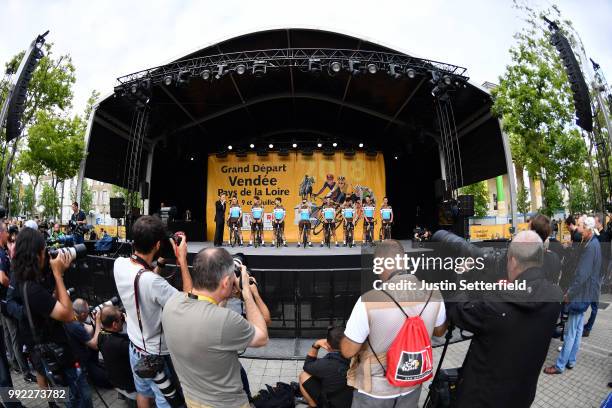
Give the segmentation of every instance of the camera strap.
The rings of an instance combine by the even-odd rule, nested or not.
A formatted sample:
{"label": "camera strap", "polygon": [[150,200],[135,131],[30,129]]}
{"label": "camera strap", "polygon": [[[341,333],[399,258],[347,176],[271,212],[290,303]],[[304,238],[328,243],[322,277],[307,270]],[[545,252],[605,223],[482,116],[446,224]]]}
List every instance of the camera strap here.
{"label": "camera strap", "polygon": [[130,257],[133,261],[139,264],[146,270],[152,271],[153,269],[153,267],[146,262],[143,258],[135,254],[132,254]]}
{"label": "camera strap", "polygon": [[22,291],[23,301],[25,305],[26,313],[28,320],[29,325],[35,344],[41,344],[41,339],[36,330],[34,325],[27,294],[27,286],[28,282],[26,280],[22,286]]}
{"label": "camera strap", "polygon": [[[140,330],[143,342],[143,347],[144,351],[148,353],[146,346],[146,341],[144,336],[144,332],[142,323],[139,302],[139,287],[138,285],[141,275],[146,272],[152,272],[148,269],[140,269],[137,274],[134,281],[134,291],[136,312]],[[161,328],[159,344],[159,355],[161,355],[161,343],[163,332],[163,325]],[[146,264],[146,261],[136,255],[132,255],[132,259],[135,259],[137,262],[141,261]]]}

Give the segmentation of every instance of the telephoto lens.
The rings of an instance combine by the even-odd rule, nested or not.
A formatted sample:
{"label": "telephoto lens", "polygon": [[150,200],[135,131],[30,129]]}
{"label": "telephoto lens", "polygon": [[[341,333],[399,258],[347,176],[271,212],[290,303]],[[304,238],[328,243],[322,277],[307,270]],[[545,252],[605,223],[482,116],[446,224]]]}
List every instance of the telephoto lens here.
{"label": "telephoto lens", "polygon": [[115,306],[119,304],[120,302],[119,297],[115,296],[110,299],[94,307],[90,307],[90,313],[96,313],[100,312],[102,308],[106,306],[110,306],[114,305]]}
{"label": "telephoto lens", "polygon": [[49,257],[54,260],[60,253],[64,252],[69,254],[70,260],[72,263],[77,259],[81,259],[86,257],[87,253],[87,249],[85,244],[77,244],[71,247],[58,248],[56,249],[51,247],[48,251]]}

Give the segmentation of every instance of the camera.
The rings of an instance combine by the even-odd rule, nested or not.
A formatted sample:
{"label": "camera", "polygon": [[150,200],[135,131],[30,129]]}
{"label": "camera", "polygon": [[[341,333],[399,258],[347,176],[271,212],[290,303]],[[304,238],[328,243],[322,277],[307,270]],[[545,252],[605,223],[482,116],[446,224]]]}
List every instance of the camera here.
{"label": "camera", "polygon": [[116,296],[115,296],[110,299],[94,307],[90,305],[90,314],[94,314],[98,313],[106,306],[116,306],[120,304],[120,299]]}
{"label": "camera", "polygon": [[69,367],[71,362],[64,347],[56,343],[51,342],[49,343],[41,344],[34,347],[38,350],[44,369],[46,378],[52,386],[66,386],[67,382],[62,371],[66,368]]}
{"label": "camera", "polygon": [[[243,288],[242,280],[241,278],[242,268],[243,264],[246,268],[247,264],[246,263],[246,259],[243,253],[238,253],[233,255],[232,256],[232,257],[234,261],[234,271],[236,275],[236,276],[239,280],[239,285],[241,291]],[[254,279],[250,277],[249,280],[249,284],[251,285],[255,284],[256,286],[256,283]]]}
{"label": "camera", "polygon": [[174,232],[176,233],[169,232],[166,237],[166,239],[162,240],[160,244],[159,256],[165,259],[169,259],[177,257],[176,256],[170,241],[172,239],[177,247],[181,244],[182,240],[185,235],[185,233],[181,231]]}
{"label": "camera", "polygon": [[56,248],[48,248],[48,254],[50,259],[54,259],[61,253],[67,253],[69,256],[71,262],[74,262],[75,260],[85,258],[87,255],[87,249],[85,244],[77,244],[73,246],[68,246]]}

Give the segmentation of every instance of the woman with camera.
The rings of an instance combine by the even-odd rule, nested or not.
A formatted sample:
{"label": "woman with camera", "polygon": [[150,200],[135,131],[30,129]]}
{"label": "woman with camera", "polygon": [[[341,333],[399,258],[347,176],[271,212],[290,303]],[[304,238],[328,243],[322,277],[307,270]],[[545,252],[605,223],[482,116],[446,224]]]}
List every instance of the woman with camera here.
{"label": "woman with camera", "polygon": [[12,264],[17,284],[15,296],[22,305],[22,317],[18,323],[24,344],[28,347],[32,363],[36,371],[37,382],[40,388],[45,388],[49,385],[56,387],[62,386],[69,387],[69,407],[92,407],[91,392],[84,375],[79,368],[73,353],[68,344],[68,339],[62,323],[71,321],[74,317],[73,306],[63,281],[63,274],[73,261],[67,251],[62,251],[52,260],[48,255],[45,241],[42,233],[26,227],[17,236],[15,244],[15,256]]}

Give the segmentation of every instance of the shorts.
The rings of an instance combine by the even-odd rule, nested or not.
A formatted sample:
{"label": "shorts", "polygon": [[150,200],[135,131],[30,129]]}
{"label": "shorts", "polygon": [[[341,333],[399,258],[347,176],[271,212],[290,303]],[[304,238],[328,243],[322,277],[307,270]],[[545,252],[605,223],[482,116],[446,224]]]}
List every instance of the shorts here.
{"label": "shorts", "polygon": [[299,229],[301,229],[305,227],[310,228],[311,228],[311,222],[309,221],[304,220],[300,220],[298,226],[299,224]]}
{"label": "shorts", "polygon": [[[129,349],[130,365],[132,369],[135,387],[137,393],[149,398],[155,398],[156,407],[161,408],[172,408],[166,399],[153,379],[145,379],[140,377],[134,373],[134,367],[138,361],[144,354],[139,351],[130,343]],[[165,367],[165,373],[168,378],[175,378],[172,371],[169,366],[168,362],[170,358],[169,356],[163,356],[166,362]]]}
{"label": "shorts", "polygon": [[420,386],[412,391],[405,395],[392,398],[376,398],[360,392],[358,390],[354,390],[351,408],[392,408],[396,407],[409,408],[418,408],[418,404],[422,387]]}
{"label": "shorts", "polygon": [[302,385],[303,387],[311,398],[315,401],[317,406],[320,406],[320,399],[322,391],[322,385],[320,380],[312,376],[311,375]]}
{"label": "shorts", "polygon": [[259,228],[259,229],[263,229],[263,223],[260,218],[259,222],[253,221],[251,224],[251,231],[254,231]]}
{"label": "shorts", "polygon": [[230,226],[231,228],[232,225],[237,223],[239,219],[240,218],[229,218],[228,222],[228,226]]}
{"label": "shorts", "polygon": [[[283,220],[282,222],[281,222],[278,224],[282,231],[284,229],[285,223]],[[275,222],[273,222],[273,226],[277,225],[277,223]]]}

